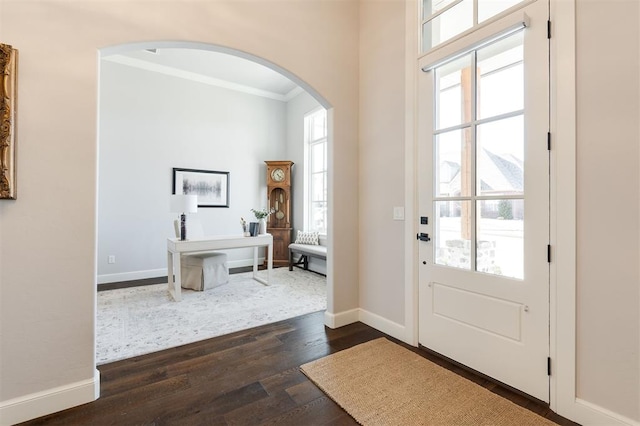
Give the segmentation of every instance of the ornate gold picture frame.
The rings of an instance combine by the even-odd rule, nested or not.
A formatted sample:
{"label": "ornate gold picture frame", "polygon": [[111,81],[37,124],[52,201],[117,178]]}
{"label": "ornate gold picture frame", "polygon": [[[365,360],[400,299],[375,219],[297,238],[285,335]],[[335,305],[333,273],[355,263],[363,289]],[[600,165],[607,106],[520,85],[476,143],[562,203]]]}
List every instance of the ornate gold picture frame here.
{"label": "ornate gold picture frame", "polygon": [[16,166],[15,143],[15,117],[16,93],[17,61],[17,50],[13,49],[10,45],[0,43],[0,199],[16,199]]}

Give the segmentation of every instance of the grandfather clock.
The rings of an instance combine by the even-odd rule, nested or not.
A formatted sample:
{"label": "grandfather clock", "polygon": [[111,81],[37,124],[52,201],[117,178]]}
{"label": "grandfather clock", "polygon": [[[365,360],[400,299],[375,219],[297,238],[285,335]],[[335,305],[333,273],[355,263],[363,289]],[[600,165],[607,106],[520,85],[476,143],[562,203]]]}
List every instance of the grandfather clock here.
{"label": "grandfather clock", "polygon": [[267,165],[267,193],[269,209],[274,212],[269,216],[267,226],[267,232],[272,234],[274,242],[273,250],[273,266],[288,266],[288,247],[291,241],[291,168],[294,163],[291,161],[264,161]]}

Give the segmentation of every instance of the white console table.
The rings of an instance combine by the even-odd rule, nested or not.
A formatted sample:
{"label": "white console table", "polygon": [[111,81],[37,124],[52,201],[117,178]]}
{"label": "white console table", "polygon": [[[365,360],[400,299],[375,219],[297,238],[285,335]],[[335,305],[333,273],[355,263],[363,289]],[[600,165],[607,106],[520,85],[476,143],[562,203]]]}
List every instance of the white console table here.
{"label": "white console table", "polygon": [[[167,248],[168,254],[167,258],[168,272],[168,289],[175,301],[181,301],[181,268],[180,255],[184,253],[213,251],[218,250],[241,248],[253,247],[253,279],[268,286],[271,279],[271,274],[273,262],[273,238],[271,234],[264,234],[252,237],[245,237],[241,235],[225,236],[210,236],[201,238],[182,241],[176,238],[169,238],[167,241]],[[263,280],[257,276],[258,266],[258,247],[267,247],[267,280]]]}

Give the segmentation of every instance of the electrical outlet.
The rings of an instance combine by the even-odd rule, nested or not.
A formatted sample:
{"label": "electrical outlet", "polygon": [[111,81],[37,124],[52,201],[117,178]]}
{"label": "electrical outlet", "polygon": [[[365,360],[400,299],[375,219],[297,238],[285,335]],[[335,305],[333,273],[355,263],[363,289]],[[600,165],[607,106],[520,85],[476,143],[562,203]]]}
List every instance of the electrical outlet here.
{"label": "electrical outlet", "polygon": [[116,262],[115,255],[109,255],[108,258],[108,264],[115,264]]}

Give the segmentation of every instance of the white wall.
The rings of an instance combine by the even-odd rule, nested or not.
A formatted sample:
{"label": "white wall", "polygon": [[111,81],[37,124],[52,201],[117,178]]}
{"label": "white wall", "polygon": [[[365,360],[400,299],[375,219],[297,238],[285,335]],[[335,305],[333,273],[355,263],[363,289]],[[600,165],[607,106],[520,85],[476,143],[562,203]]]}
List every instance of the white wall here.
{"label": "white wall", "polygon": [[405,4],[401,1],[365,1],[360,4],[360,148],[359,154],[360,172],[359,221],[360,261],[359,268],[361,280],[360,291],[360,308],[393,323],[392,327],[404,327],[404,221],[393,221],[393,206],[405,206],[404,193],[404,171],[405,39]]}
{"label": "white wall", "polygon": [[[240,218],[256,221],[250,209],[266,207],[266,167],[264,160],[286,158],[285,103],[111,62],[107,59],[101,61],[100,86],[98,237],[98,283],[154,277],[166,275],[166,238],[174,236],[173,221],[178,217],[169,211],[169,196],[172,190],[172,167],[230,172],[229,208],[201,208],[187,219],[198,218],[207,235],[241,233]],[[252,249],[228,250],[230,267],[252,265]],[[116,255],[116,264],[107,264],[108,255]]]}
{"label": "white wall", "polygon": [[[287,153],[290,159],[295,162],[292,172],[293,185],[292,188],[293,214],[292,223],[293,229],[292,239],[295,239],[298,230],[305,230],[304,225],[304,180],[305,174],[304,137],[304,116],[308,113],[322,106],[312,97],[306,93],[303,93],[290,100],[287,104],[286,114],[287,118]],[[309,264],[309,269],[326,275],[326,261],[319,259],[311,258]]]}
{"label": "white wall", "polygon": [[638,124],[640,113],[640,11],[638,1],[626,0],[613,2],[581,0],[576,4],[577,50],[577,211],[577,256],[577,396],[583,400],[640,423],[640,272],[638,268],[640,233],[640,135]]}
{"label": "white wall", "polygon": [[92,1],[38,0],[28,1],[0,0],[0,40],[20,50],[17,135],[19,200],[0,203],[0,292],[0,423],[7,424],[92,400],[96,383],[94,355],[95,287],[96,267],[98,51],[104,47],[133,42],[164,40],[187,40],[220,45],[268,59],[314,89],[332,109],[333,124],[330,154],[332,165],[330,188],[334,202],[344,209],[331,225],[335,246],[331,253],[328,310],[330,314],[357,308],[357,251],[358,31],[358,4],[353,1],[228,1],[204,2],[164,1],[151,8],[149,1]]}

